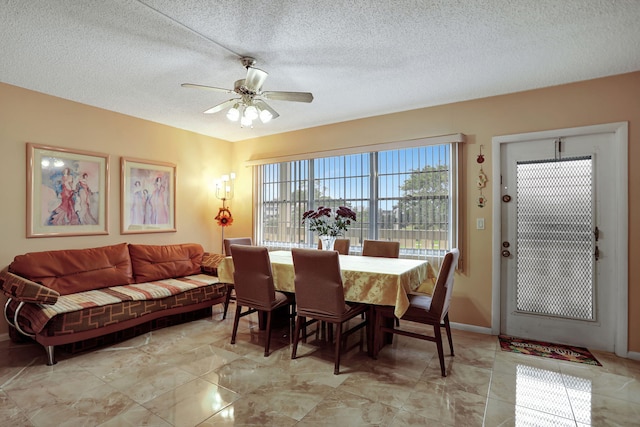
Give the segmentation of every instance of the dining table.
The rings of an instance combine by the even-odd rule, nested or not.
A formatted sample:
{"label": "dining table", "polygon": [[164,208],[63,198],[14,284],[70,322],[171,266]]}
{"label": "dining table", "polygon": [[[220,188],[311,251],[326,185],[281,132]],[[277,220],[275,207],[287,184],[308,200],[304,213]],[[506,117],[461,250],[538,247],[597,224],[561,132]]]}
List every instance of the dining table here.
{"label": "dining table", "polygon": [[[430,263],[425,260],[371,257],[354,255],[340,255],[339,259],[344,291],[344,296],[346,301],[378,305],[394,306],[395,317],[401,318],[409,307],[409,293],[422,289],[431,289],[435,283],[437,275]],[[295,277],[293,261],[291,251],[269,251],[275,290],[295,293]],[[218,277],[221,283],[233,283],[233,277],[234,267],[232,257],[225,257],[218,266]]]}

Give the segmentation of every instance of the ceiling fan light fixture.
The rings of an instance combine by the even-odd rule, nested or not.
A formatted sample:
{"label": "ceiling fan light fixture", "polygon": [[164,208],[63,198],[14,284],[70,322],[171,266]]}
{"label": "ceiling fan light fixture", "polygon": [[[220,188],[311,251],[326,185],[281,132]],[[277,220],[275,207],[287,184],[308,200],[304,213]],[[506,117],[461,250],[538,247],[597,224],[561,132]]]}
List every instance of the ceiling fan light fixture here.
{"label": "ceiling fan light fixture", "polygon": [[246,116],[246,114],[240,118],[240,121],[241,127],[252,127],[252,123],[253,121]]}
{"label": "ceiling fan light fixture", "polygon": [[258,110],[254,105],[249,105],[245,108],[244,113],[244,117],[252,121],[258,118],[259,115]]}
{"label": "ceiling fan light fixture", "polygon": [[260,119],[262,123],[266,123],[265,124],[271,121],[273,117],[273,114],[269,111],[265,109],[264,109],[260,111],[259,116]]}
{"label": "ceiling fan light fixture", "polygon": [[226,116],[231,121],[237,121],[240,117],[240,112],[238,107],[239,107],[238,103],[237,102],[234,106],[229,109]]}
{"label": "ceiling fan light fixture", "polygon": [[306,92],[274,91],[261,91],[268,73],[260,69],[254,67],[256,60],[252,57],[244,56],[240,58],[247,72],[245,78],[236,80],[232,89],[188,83],[182,83],[182,87],[202,89],[231,94],[235,93],[238,97],[229,99],[210,108],[203,113],[211,114],[220,112],[232,105],[226,113],[228,120],[235,122],[240,121],[240,127],[246,127],[253,128],[253,122],[258,119],[265,124],[279,117],[279,113],[261,99],[310,103],[313,99],[312,93]]}

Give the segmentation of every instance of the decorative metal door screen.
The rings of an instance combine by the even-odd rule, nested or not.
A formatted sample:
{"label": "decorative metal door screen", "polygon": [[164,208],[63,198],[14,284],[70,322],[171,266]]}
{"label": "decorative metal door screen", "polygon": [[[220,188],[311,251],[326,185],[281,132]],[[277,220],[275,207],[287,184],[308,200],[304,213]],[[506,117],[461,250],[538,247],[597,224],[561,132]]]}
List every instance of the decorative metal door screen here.
{"label": "decorative metal door screen", "polygon": [[593,161],[592,156],[527,162],[518,162],[516,167],[517,205],[517,235],[516,310],[520,312],[591,321],[595,320],[595,288],[594,259],[595,247],[593,210],[594,206]]}

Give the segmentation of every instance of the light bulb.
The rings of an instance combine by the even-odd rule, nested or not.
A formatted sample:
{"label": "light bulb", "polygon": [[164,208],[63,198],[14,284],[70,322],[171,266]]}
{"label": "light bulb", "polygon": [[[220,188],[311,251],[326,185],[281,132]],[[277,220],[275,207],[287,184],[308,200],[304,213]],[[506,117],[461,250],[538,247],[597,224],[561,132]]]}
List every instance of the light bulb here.
{"label": "light bulb", "polygon": [[258,111],[256,107],[252,105],[250,105],[245,108],[244,114],[245,115],[243,116],[252,121],[258,118]]}
{"label": "light bulb", "polygon": [[263,123],[268,123],[273,117],[272,113],[270,111],[266,110],[261,110],[260,115],[260,119],[262,122]]}
{"label": "light bulb", "polygon": [[251,127],[252,125],[252,120],[248,118],[247,118],[246,114],[241,117],[240,122],[242,127]]}
{"label": "light bulb", "polygon": [[240,112],[236,105],[228,110],[227,117],[230,121],[237,121],[240,117]]}

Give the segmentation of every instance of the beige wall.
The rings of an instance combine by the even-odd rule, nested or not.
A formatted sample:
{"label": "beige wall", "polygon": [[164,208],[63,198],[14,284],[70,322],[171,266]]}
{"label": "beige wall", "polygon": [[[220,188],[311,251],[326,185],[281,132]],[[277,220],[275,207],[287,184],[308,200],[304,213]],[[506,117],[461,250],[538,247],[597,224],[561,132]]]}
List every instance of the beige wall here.
{"label": "beige wall", "polygon": [[[215,178],[228,171],[233,145],[228,142],[68,101],[0,83],[0,156],[3,164],[0,170],[3,203],[0,227],[0,268],[10,263],[15,255],[31,251],[92,247],[124,242],[152,244],[195,242],[203,245],[206,250],[220,251],[220,229],[213,220],[219,204],[209,186]],[[70,237],[26,238],[26,142],[105,153],[110,154],[109,235]],[[177,163],[176,225],[177,231],[172,233],[140,234],[120,235],[120,156]],[[0,322],[0,334],[8,332],[3,318]]]}
{"label": "beige wall", "polygon": [[[494,136],[624,121],[629,121],[629,196],[629,260],[640,257],[640,198],[634,197],[640,189],[640,168],[636,167],[634,160],[640,160],[640,82],[640,72],[566,85],[416,110],[314,128],[237,143],[233,148],[236,162],[294,154],[463,132],[469,139],[463,151],[462,167],[465,173],[463,181],[466,190],[462,195],[465,233],[464,248],[466,253],[463,273],[457,277],[451,312],[452,321],[489,328],[491,324],[492,258],[492,241],[491,180],[498,179],[490,175],[492,166],[491,141]],[[640,266],[635,262],[629,261],[629,351],[640,352]],[[485,162],[484,169],[489,175],[487,207],[479,208],[474,201],[478,194],[475,185],[475,175],[478,169],[476,159],[480,145],[484,145]],[[251,232],[249,216],[238,224],[233,233],[243,234]],[[476,217],[485,217],[486,230],[475,230]],[[251,204],[251,194],[247,193],[237,198],[236,203]]]}
{"label": "beige wall", "polygon": [[[220,229],[212,222],[219,204],[208,187],[213,178],[230,171],[230,163],[237,174],[236,196],[231,204],[235,224],[226,231],[228,237],[252,235],[252,170],[242,163],[248,160],[456,133],[465,133],[469,140],[462,153],[464,174],[462,200],[465,232],[464,243],[465,253],[464,272],[457,277],[451,313],[452,321],[487,328],[491,327],[491,179],[491,140],[493,136],[623,121],[629,121],[629,218],[629,259],[634,260],[640,253],[639,237],[640,199],[634,196],[640,187],[640,168],[634,167],[634,160],[640,160],[640,135],[635,126],[640,126],[640,72],[607,78],[346,122],[235,143],[230,143],[9,86],[0,83],[0,148],[5,164],[0,173],[6,205],[2,211],[0,262],[5,266],[15,255],[30,251],[105,245],[123,241],[154,244],[192,241],[202,243],[207,249],[216,250],[220,244]],[[25,239],[25,142],[31,142],[111,153],[110,235],[106,236]],[[121,155],[178,163],[177,233],[119,236],[119,159]],[[629,262],[629,350],[640,353],[640,265]],[[481,143],[486,160],[483,168],[489,175],[487,207],[476,207],[475,175],[479,167],[475,161]],[[476,217],[485,217],[486,230],[475,230]],[[6,326],[1,323],[0,333],[6,332]]]}

